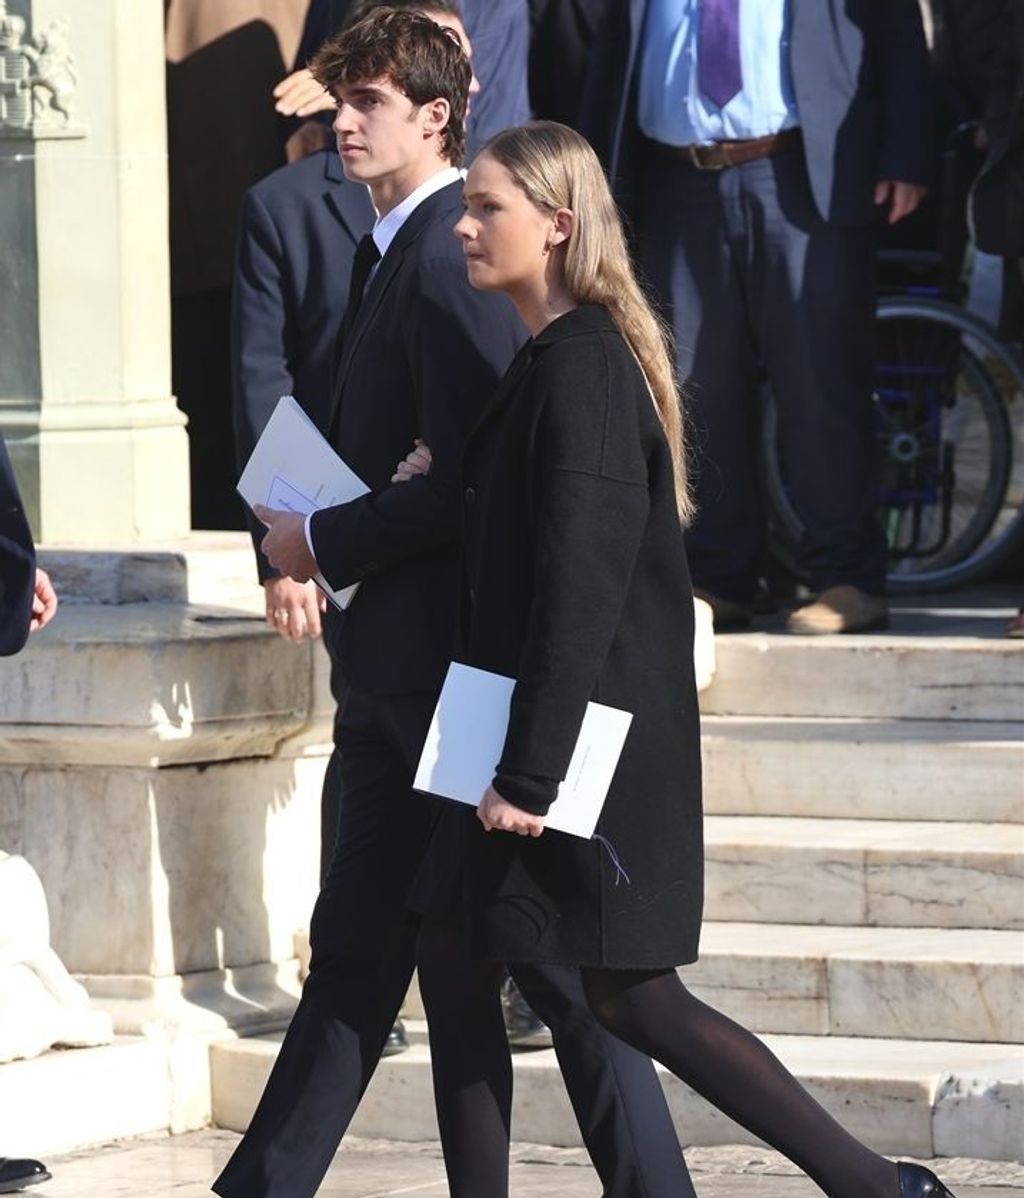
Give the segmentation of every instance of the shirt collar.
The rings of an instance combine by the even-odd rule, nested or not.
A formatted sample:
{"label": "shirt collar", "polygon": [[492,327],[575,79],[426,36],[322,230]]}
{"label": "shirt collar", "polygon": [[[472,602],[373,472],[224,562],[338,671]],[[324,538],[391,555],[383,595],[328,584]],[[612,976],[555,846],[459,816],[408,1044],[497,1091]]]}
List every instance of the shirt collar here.
{"label": "shirt collar", "polygon": [[372,232],[372,236],[382,259],[404,223],[417,207],[430,196],[447,186],[463,178],[463,173],[454,167],[448,167],[431,176],[385,215],[377,220]]}

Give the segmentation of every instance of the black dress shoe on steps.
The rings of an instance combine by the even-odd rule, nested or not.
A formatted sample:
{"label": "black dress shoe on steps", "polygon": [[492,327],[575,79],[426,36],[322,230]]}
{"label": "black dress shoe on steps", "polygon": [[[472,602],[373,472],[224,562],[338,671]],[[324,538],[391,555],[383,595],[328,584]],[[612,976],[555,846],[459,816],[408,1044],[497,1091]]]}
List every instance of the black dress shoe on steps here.
{"label": "black dress shoe on steps", "polygon": [[750,627],[754,612],[754,605],[722,597],[699,588],[694,588],[694,597],[701,599],[711,607],[715,632],[741,631]]}
{"label": "black dress shoe on steps", "polygon": [[552,1038],[550,1030],[533,1011],[519,991],[511,977],[507,977],[502,985],[501,1000],[503,1015],[508,1041],[511,1048],[520,1049],[548,1048],[552,1046]]}
{"label": "black dress shoe on steps", "polygon": [[0,1158],[0,1193],[12,1193],[37,1184],[50,1180],[52,1176],[41,1162],[30,1159]]}
{"label": "black dress shoe on steps", "polygon": [[900,1198],[955,1198],[952,1194],[932,1171],[923,1166],[899,1161],[897,1167],[900,1194]]}
{"label": "black dress shoe on steps", "polygon": [[384,1057],[395,1055],[407,1049],[409,1045],[404,1025],[400,1018],[394,1024],[386,1040],[382,1053]]}

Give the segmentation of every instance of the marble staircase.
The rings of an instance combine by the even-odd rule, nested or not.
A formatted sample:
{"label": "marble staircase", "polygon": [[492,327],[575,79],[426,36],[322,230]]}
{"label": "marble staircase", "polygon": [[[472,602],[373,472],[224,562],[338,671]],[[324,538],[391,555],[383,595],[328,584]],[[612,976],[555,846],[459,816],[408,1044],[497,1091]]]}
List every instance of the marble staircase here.
{"label": "marble staircase", "polygon": [[[262,626],[245,537],[196,536],[174,553],[56,554],[48,561],[67,599],[60,619],[0,671],[0,844],[29,858],[45,882],[55,948],[114,1021],[118,1037],[111,1047],[50,1052],[0,1068],[0,1124],[17,1152],[36,1156],[148,1131],[247,1123],[294,1002],[298,965],[294,934],[310,910],[315,882],[319,791],[331,724],[326,661],[320,647],[285,645]],[[871,1142],[892,1153],[1018,1157],[1024,1140],[1024,1061],[1019,1010],[1024,943],[1024,646],[998,637],[1012,598],[984,593],[957,608],[901,609],[888,636],[797,641],[768,630],[718,639],[718,679],[703,697],[707,824],[707,904],[702,961],[685,972],[689,984],[760,1032],[825,1104]],[[384,1062],[358,1116],[361,1134],[419,1139],[435,1136],[425,1029],[415,988],[407,1005],[414,1048]],[[551,1052],[517,1054],[516,1136],[572,1145],[579,1139]],[[664,1078],[682,1139],[695,1145],[750,1140],[673,1078]],[[103,594],[102,602],[73,602],[76,592]]]}
{"label": "marble staircase", "polygon": [[[1024,1150],[1024,645],[999,639],[997,619],[966,602],[963,607],[903,605],[888,635],[796,639],[768,630],[719,638],[717,680],[702,697],[706,783],[707,902],[701,961],[681,972],[693,990],[761,1034],[829,1108],[881,1151],[1013,1159]],[[360,1134],[425,1138],[435,1135],[424,1027],[415,1021],[413,1049],[384,1062],[357,1118]],[[557,1144],[579,1142],[550,1051],[516,1055],[515,1136]],[[257,1038],[212,1046],[213,1119],[223,1127],[244,1128],[276,1051],[275,1039]],[[670,1076],[664,1079],[682,1139],[691,1144],[748,1142],[750,1137]],[[407,1007],[414,1020],[423,1015],[414,992]]]}

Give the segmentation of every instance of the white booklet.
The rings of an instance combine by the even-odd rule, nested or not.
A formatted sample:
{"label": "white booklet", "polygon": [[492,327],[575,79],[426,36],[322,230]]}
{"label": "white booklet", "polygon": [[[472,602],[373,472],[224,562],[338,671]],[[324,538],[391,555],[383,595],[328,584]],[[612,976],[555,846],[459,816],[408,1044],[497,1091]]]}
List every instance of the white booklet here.
{"label": "white booklet", "polygon": [[[424,746],[413,785],[416,789],[476,807],[494,776],[507,732],[514,679],[454,662],[449,667]],[[589,839],[593,835],[633,717],[629,712],[591,702],[588,706],[569,769],[546,819],[545,827]]]}
{"label": "white booklet", "polygon": [[[367,493],[369,488],[334,451],[313,422],[291,395],[280,398],[239,479],[237,490],[250,507],[257,505],[306,515],[320,509],[342,504]],[[358,582],[340,590],[333,590],[320,573],[313,579],[332,602],[341,609],[347,608],[358,586]]]}

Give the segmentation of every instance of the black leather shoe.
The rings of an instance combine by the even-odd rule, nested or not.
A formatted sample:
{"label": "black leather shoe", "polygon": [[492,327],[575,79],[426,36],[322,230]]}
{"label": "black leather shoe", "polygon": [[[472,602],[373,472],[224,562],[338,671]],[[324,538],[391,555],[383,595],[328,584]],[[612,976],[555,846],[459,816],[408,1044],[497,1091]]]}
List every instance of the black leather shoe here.
{"label": "black leather shoe", "polygon": [[393,1026],[386,1040],[382,1053],[384,1057],[395,1055],[407,1049],[409,1045],[404,1025],[399,1018]]}
{"label": "black leather shoe", "polygon": [[745,603],[718,596],[700,588],[694,588],[694,596],[703,600],[711,607],[715,632],[732,631],[741,631],[749,628],[754,612],[753,603]]}
{"label": "black leather shoe", "polygon": [[900,1198],[955,1198],[932,1171],[921,1165],[898,1161],[897,1168],[900,1194]]}
{"label": "black leather shoe", "polygon": [[552,1040],[550,1030],[534,1012],[519,992],[512,979],[508,977],[503,984],[501,996],[503,1014],[509,1045],[514,1048],[551,1048]]}
{"label": "black leather shoe", "polygon": [[52,1176],[40,1161],[28,1159],[0,1158],[0,1193],[12,1193],[37,1184],[50,1180]]}

